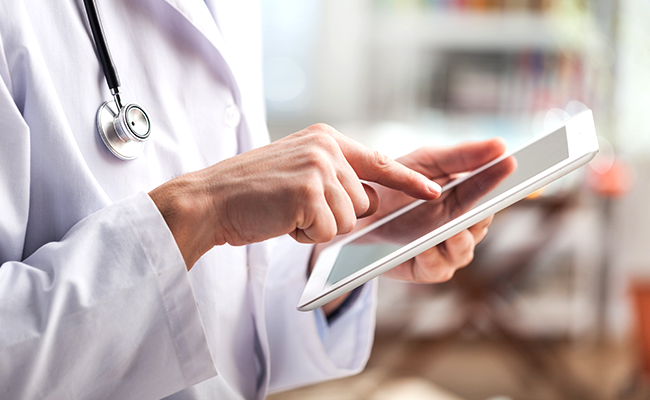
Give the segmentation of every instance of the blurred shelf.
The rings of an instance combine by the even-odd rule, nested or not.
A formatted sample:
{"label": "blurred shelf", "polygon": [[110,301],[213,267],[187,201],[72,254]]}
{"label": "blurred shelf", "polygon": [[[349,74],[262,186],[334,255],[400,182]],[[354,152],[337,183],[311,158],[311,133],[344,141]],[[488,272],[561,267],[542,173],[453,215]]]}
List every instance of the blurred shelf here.
{"label": "blurred shelf", "polygon": [[411,46],[441,49],[488,51],[517,51],[529,49],[542,50],[584,52],[594,47],[588,42],[598,37],[595,23],[590,15],[585,13],[569,16],[555,15],[551,13],[535,13],[524,11],[484,12],[449,10],[441,10],[407,11],[399,13],[391,13],[380,10],[375,10],[373,17],[376,44],[382,46]]}
{"label": "blurred shelf", "polygon": [[530,115],[522,115],[517,117],[500,116],[484,114],[451,115],[438,112],[429,114],[417,121],[409,123],[386,120],[368,124],[362,123],[343,124],[335,126],[339,131],[368,147],[395,158],[408,153],[422,146],[448,146],[471,140],[482,140],[497,136],[503,137],[508,143],[509,147],[514,147],[544,131],[543,120]]}

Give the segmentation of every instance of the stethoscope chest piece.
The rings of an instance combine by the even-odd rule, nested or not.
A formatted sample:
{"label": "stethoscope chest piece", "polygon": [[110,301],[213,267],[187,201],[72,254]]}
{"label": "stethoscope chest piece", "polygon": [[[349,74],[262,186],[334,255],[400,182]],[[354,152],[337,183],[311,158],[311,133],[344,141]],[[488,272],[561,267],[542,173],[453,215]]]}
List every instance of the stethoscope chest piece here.
{"label": "stethoscope chest piece", "polygon": [[146,112],[141,106],[133,103],[123,105],[120,93],[120,81],[111,57],[94,0],[83,0],[98,55],[107,84],[114,98],[103,103],[98,110],[96,120],[100,136],[107,147],[114,155],[123,160],[132,160],[136,158],[142,153],[145,141],[149,138],[151,131],[151,124]]}
{"label": "stethoscope chest piece", "polygon": [[132,160],[138,157],[142,153],[144,146],[144,142],[149,138],[151,131],[150,121],[146,113],[142,107],[136,104],[128,104],[119,109],[114,100],[108,100],[101,105],[97,114],[97,126],[100,136],[107,147],[114,155],[123,160]]}

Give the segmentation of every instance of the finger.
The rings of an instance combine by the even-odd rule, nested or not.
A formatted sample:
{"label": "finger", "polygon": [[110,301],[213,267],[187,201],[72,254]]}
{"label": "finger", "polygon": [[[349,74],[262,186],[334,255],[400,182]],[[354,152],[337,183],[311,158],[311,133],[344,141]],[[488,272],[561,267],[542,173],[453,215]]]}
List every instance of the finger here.
{"label": "finger", "polygon": [[470,227],[469,230],[472,232],[476,231],[476,232],[487,229],[493,221],[494,215],[492,215]]}
{"label": "finger", "polygon": [[450,266],[458,268],[464,267],[472,261],[474,254],[475,242],[474,237],[469,230],[465,230],[448,239],[443,244],[441,250]]}
{"label": "finger", "polygon": [[377,204],[372,204],[372,201],[376,201],[378,194],[371,199],[367,190],[357,176],[355,172],[345,159],[343,154],[339,151],[340,161],[338,164],[338,169],[337,176],[338,180],[351,200],[355,215],[357,216],[373,214],[373,212],[368,213],[371,207],[375,208]]}
{"label": "finger", "polygon": [[337,232],[337,225],[336,220],[324,198],[315,203],[306,213],[302,221],[296,225],[296,229],[290,234],[295,240],[301,243],[320,243],[327,242],[333,239]]}
{"label": "finger", "polygon": [[474,237],[474,241],[476,245],[483,241],[483,240],[486,236],[488,232],[488,227],[486,227],[480,230],[470,230],[470,232]]}
{"label": "finger", "polygon": [[447,176],[456,173],[471,171],[500,156],[506,151],[506,142],[501,138],[497,138],[476,142],[468,142],[445,148],[422,148],[397,160],[403,162],[407,167],[412,168],[431,179]]}
{"label": "finger", "polygon": [[355,141],[346,137],[332,129],[331,134],[337,141],[347,161],[354,170],[359,178],[378,183],[384,186],[401,191],[413,197],[423,199],[434,199],[440,196],[441,190],[440,186],[423,175],[410,169],[382,154],[367,148]]}
{"label": "finger", "polygon": [[[415,267],[416,258],[413,258],[384,273],[383,275],[388,278],[396,280],[412,282],[421,283],[416,279],[415,274],[416,274]],[[436,248],[434,248],[427,250],[428,252]],[[423,253],[421,254],[416,257],[421,257]]]}
{"label": "finger", "polygon": [[364,189],[369,200],[369,206],[365,213],[357,217],[360,218],[364,218],[371,215],[375,214],[379,208],[380,204],[380,198],[378,193],[376,189],[369,185],[362,183],[363,189]]}
{"label": "finger", "polygon": [[484,239],[487,234],[489,225],[492,223],[493,215],[467,229],[474,237],[474,241],[475,245],[479,243]]}
{"label": "finger", "polygon": [[418,283],[439,283],[449,281],[452,277],[459,267],[452,266],[448,264],[441,265],[437,267],[433,267],[432,265],[427,263],[427,255],[424,254],[414,259],[411,265],[412,270],[412,274],[414,277],[414,281]]}
{"label": "finger", "polygon": [[496,187],[500,183],[516,170],[517,163],[514,156],[510,156],[479,173],[469,177],[466,181],[457,186],[453,193],[456,203],[467,207]]}
{"label": "finger", "polygon": [[448,281],[453,275],[456,269],[442,253],[440,246],[436,246],[415,257],[411,265],[411,274],[413,277],[414,281],[422,283],[435,283]]}
{"label": "finger", "polygon": [[438,246],[433,247],[389,271],[385,275],[392,279],[403,280],[424,283],[438,283],[450,280],[458,269],[465,267],[473,260],[475,245],[483,239],[494,216],[490,216],[466,230],[459,233]]}
{"label": "finger", "polygon": [[457,268],[453,266],[441,251],[441,246],[434,246],[415,257],[385,273],[386,276],[392,279],[408,281],[420,283],[435,283],[447,281],[452,277]]}
{"label": "finger", "polygon": [[411,281],[423,283],[433,283],[444,282],[452,278],[456,270],[469,264],[473,258],[475,245],[485,237],[487,230],[493,219],[492,215],[446,241],[442,244],[431,248],[384,274],[392,279]]}
{"label": "finger", "polygon": [[[329,207],[329,210],[335,219],[336,227],[336,234],[342,234],[349,233],[354,228],[356,221],[356,216],[355,207],[352,200],[347,192],[340,186],[335,187],[329,187],[325,192],[325,198]],[[367,195],[362,190],[366,205],[368,204]]]}

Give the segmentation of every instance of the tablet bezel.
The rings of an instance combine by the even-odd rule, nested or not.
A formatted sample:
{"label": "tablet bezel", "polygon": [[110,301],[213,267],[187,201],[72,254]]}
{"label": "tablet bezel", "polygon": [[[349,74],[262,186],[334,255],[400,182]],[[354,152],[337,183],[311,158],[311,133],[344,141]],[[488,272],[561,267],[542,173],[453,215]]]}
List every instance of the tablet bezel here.
{"label": "tablet bezel", "polygon": [[421,204],[424,200],[417,200],[402,208],[327,247],[321,251],[310,276],[297,308],[301,311],[308,311],[317,308],[423,252],[486,218],[490,215],[503,209],[590,161],[598,151],[598,146],[592,112],[588,109],[565,122],[561,125],[538,136],[476,170],[443,186],[443,191],[447,190],[526,147],[559,130],[565,128],[568,150],[567,158],[462,215],[430,232],[373,263],[328,286],[326,281],[341,249],[344,245]]}

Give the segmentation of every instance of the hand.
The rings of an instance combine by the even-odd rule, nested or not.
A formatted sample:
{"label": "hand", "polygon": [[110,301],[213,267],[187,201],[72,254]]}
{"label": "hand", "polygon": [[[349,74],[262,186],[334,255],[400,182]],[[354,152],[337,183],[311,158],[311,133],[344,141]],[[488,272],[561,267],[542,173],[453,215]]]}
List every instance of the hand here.
{"label": "hand", "polygon": [[[424,283],[436,283],[450,280],[456,270],[467,265],[472,261],[475,247],[485,236],[493,217],[491,216],[462,232],[385,273],[390,278],[401,280]],[[505,142],[501,139],[497,138],[481,142],[471,142],[444,149],[426,148],[420,149],[398,160],[403,164],[442,184],[453,178],[456,174],[473,170],[503,154],[505,150]],[[380,189],[382,204],[388,210],[395,209],[413,200],[402,194],[391,191]],[[510,163],[503,166],[505,176],[511,172],[515,165],[513,159]],[[382,209],[377,214],[385,214]]]}
{"label": "hand", "polygon": [[330,241],[335,235],[350,232],[359,217],[374,213],[378,207],[378,196],[374,189],[361,183],[359,179],[375,182],[418,198],[433,199],[440,195],[440,186],[425,177],[378,153],[370,150],[342,135],[327,125],[317,124],[264,147],[244,153],[197,172],[184,175],[168,182],[153,190],[150,195],[168,224],[189,269],[205,253],[214,246],[223,244],[242,245],[261,241],[288,233],[299,242],[313,243]]}
{"label": "hand", "polygon": [[[492,220],[491,216],[410,260],[383,274],[390,278],[414,282],[431,283],[443,282],[450,279],[456,270],[467,265],[472,260],[475,246],[485,237],[488,227]],[[491,140],[480,142],[470,142],[447,148],[422,148],[397,160],[402,164],[442,184],[447,182],[459,173],[471,171],[500,156],[505,150],[505,143],[502,139],[496,138]],[[376,214],[359,222],[356,229],[360,229],[382,217],[412,202],[413,198],[400,192],[383,187],[376,187],[381,200],[380,208]],[[509,163],[505,163],[482,182],[488,190],[510,173],[515,165],[513,157]],[[467,207],[477,199],[478,191],[471,189],[460,194],[461,199],[451,199],[455,206],[464,203],[467,197]],[[386,232],[377,231],[377,235],[369,238],[374,241],[390,241],[398,228],[393,226]],[[323,310],[327,316],[342,303],[348,295],[344,295],[323,306]],[[437,208],[445,208],[446,199],[441,198],[442,202],[433,205],[426,212],[448,216],[448,212],[438,212]],[[310,265],[314,265],[319,253],[328,244],[320,244],[315,247]],[[434,216],[419,216],[415,218],[434,218]]]}

